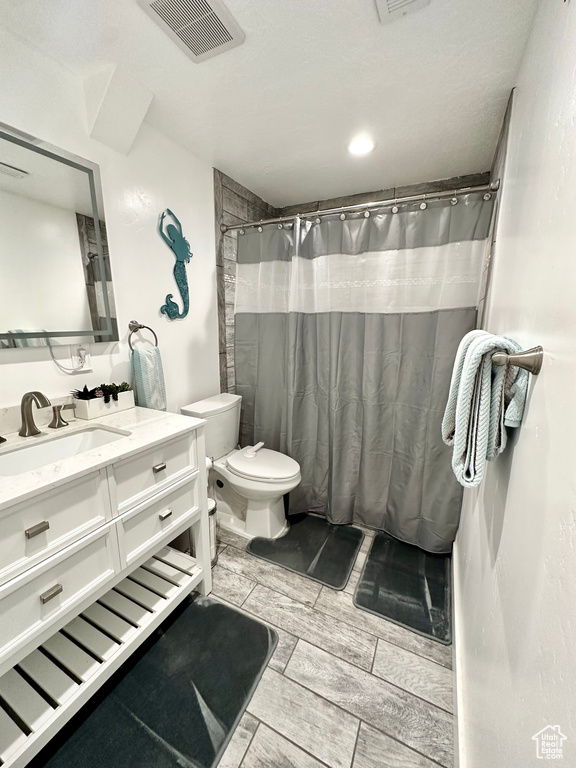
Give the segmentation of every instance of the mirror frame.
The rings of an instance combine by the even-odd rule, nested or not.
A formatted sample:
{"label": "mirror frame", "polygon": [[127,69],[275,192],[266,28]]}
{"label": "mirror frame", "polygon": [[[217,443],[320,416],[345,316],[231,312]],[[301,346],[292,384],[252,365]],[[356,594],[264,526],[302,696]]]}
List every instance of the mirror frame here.
{"label": "mirror frame", "polygon": [[105,313],[106,327],[102,329],[40,332],[20,333],[0,333],[0,339],[15,340],[13,339],[84,337],[92,337],[94,343],[108,343],[118,341],[118,334],[114,327],[110,306],[103,249],[99,221],[105,221],[99,165],[41,140],[4,123],[0,122],[0,140],[5,140],[85,173],[88,181],[92,206],[99,273],[103,288],[102,293]]}

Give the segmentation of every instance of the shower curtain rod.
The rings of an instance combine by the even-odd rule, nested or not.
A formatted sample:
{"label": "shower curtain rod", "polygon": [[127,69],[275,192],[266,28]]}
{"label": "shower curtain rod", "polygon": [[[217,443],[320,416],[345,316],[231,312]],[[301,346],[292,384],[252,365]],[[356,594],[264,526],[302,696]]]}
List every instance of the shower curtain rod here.
{"label": "shower curtain rod", "polygon": [[349,212],[359,212],[390,205],[397,205],[410,202],[424,201],[428,202],[460,195],[478,192],[493,193],[497,192],[500,186],[500,179],[488,184],[476,186],[459,188],[440,192],[393,198],[373,202],[344,206],[335,208],[312,211],[235,225],[220,224],[220,229],[222,233],[235,230],[272,224],[278,224],[288,221],[292,221],[299,218],[303,219],[318,216]]}

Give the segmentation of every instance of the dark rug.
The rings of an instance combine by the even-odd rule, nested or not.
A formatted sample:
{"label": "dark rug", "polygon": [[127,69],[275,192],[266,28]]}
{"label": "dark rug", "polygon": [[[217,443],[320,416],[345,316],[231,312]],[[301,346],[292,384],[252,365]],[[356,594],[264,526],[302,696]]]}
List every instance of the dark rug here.
{"label": "dark rug", "polygon": [[330,524],[325,518],[304,514],[290,517],[290,528],[283,537],[276,539],[257,537],[251,540],[245,550],[255,556],[283,567],[327,586],[340,590],[345,587],[351,572],[364,536],[361,530],[350,526],[338,526]]}
{"label": "dark rug", "polygon": [[357,607],[399,624],[413,631],[445,644],[451,644],[451,556],[430,554],[417,547],[402,542],[383,532],[377,532],[355,592],[354,602]]}
{"label": "dark rug", "polygon": [[277,634],[259,622],[209,598],[188,597],[110,680],[30,764],[29,768],[153,768],[210,768],[217,763],[238,722],[277,643]]}

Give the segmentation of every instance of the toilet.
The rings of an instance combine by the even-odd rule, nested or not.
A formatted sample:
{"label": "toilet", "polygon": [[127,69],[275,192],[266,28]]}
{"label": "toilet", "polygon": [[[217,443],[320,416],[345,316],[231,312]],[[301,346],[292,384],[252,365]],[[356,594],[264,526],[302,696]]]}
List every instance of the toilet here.
{"label": "toilet", "polygon": [[217,501],[217,518],[220,525],[248,538],[259,536],[274,538],[282,536],[288,528],[285,514],[283,497],[301,482],[300,466],[295,460],[281,453],[265,448],[263,443],[238,449],[241,396],[233,394],[224,393],[181,407],[181,414],[206,419],[205,429],[206,453],[211,462],[209,473],[209,495]]}

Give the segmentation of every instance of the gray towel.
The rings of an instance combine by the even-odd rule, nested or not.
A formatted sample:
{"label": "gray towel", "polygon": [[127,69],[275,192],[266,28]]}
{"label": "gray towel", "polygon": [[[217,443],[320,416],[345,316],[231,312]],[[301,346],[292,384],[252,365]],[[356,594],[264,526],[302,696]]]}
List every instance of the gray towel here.
{"label": "gray towel", "polygon": [[133,386],[135,397],[136,405],[147,408],[162,410],[166,410],[166,393],[162,362],[159,348],[155,346],[147,346],[140,348],[134,349],[132,353]]}

